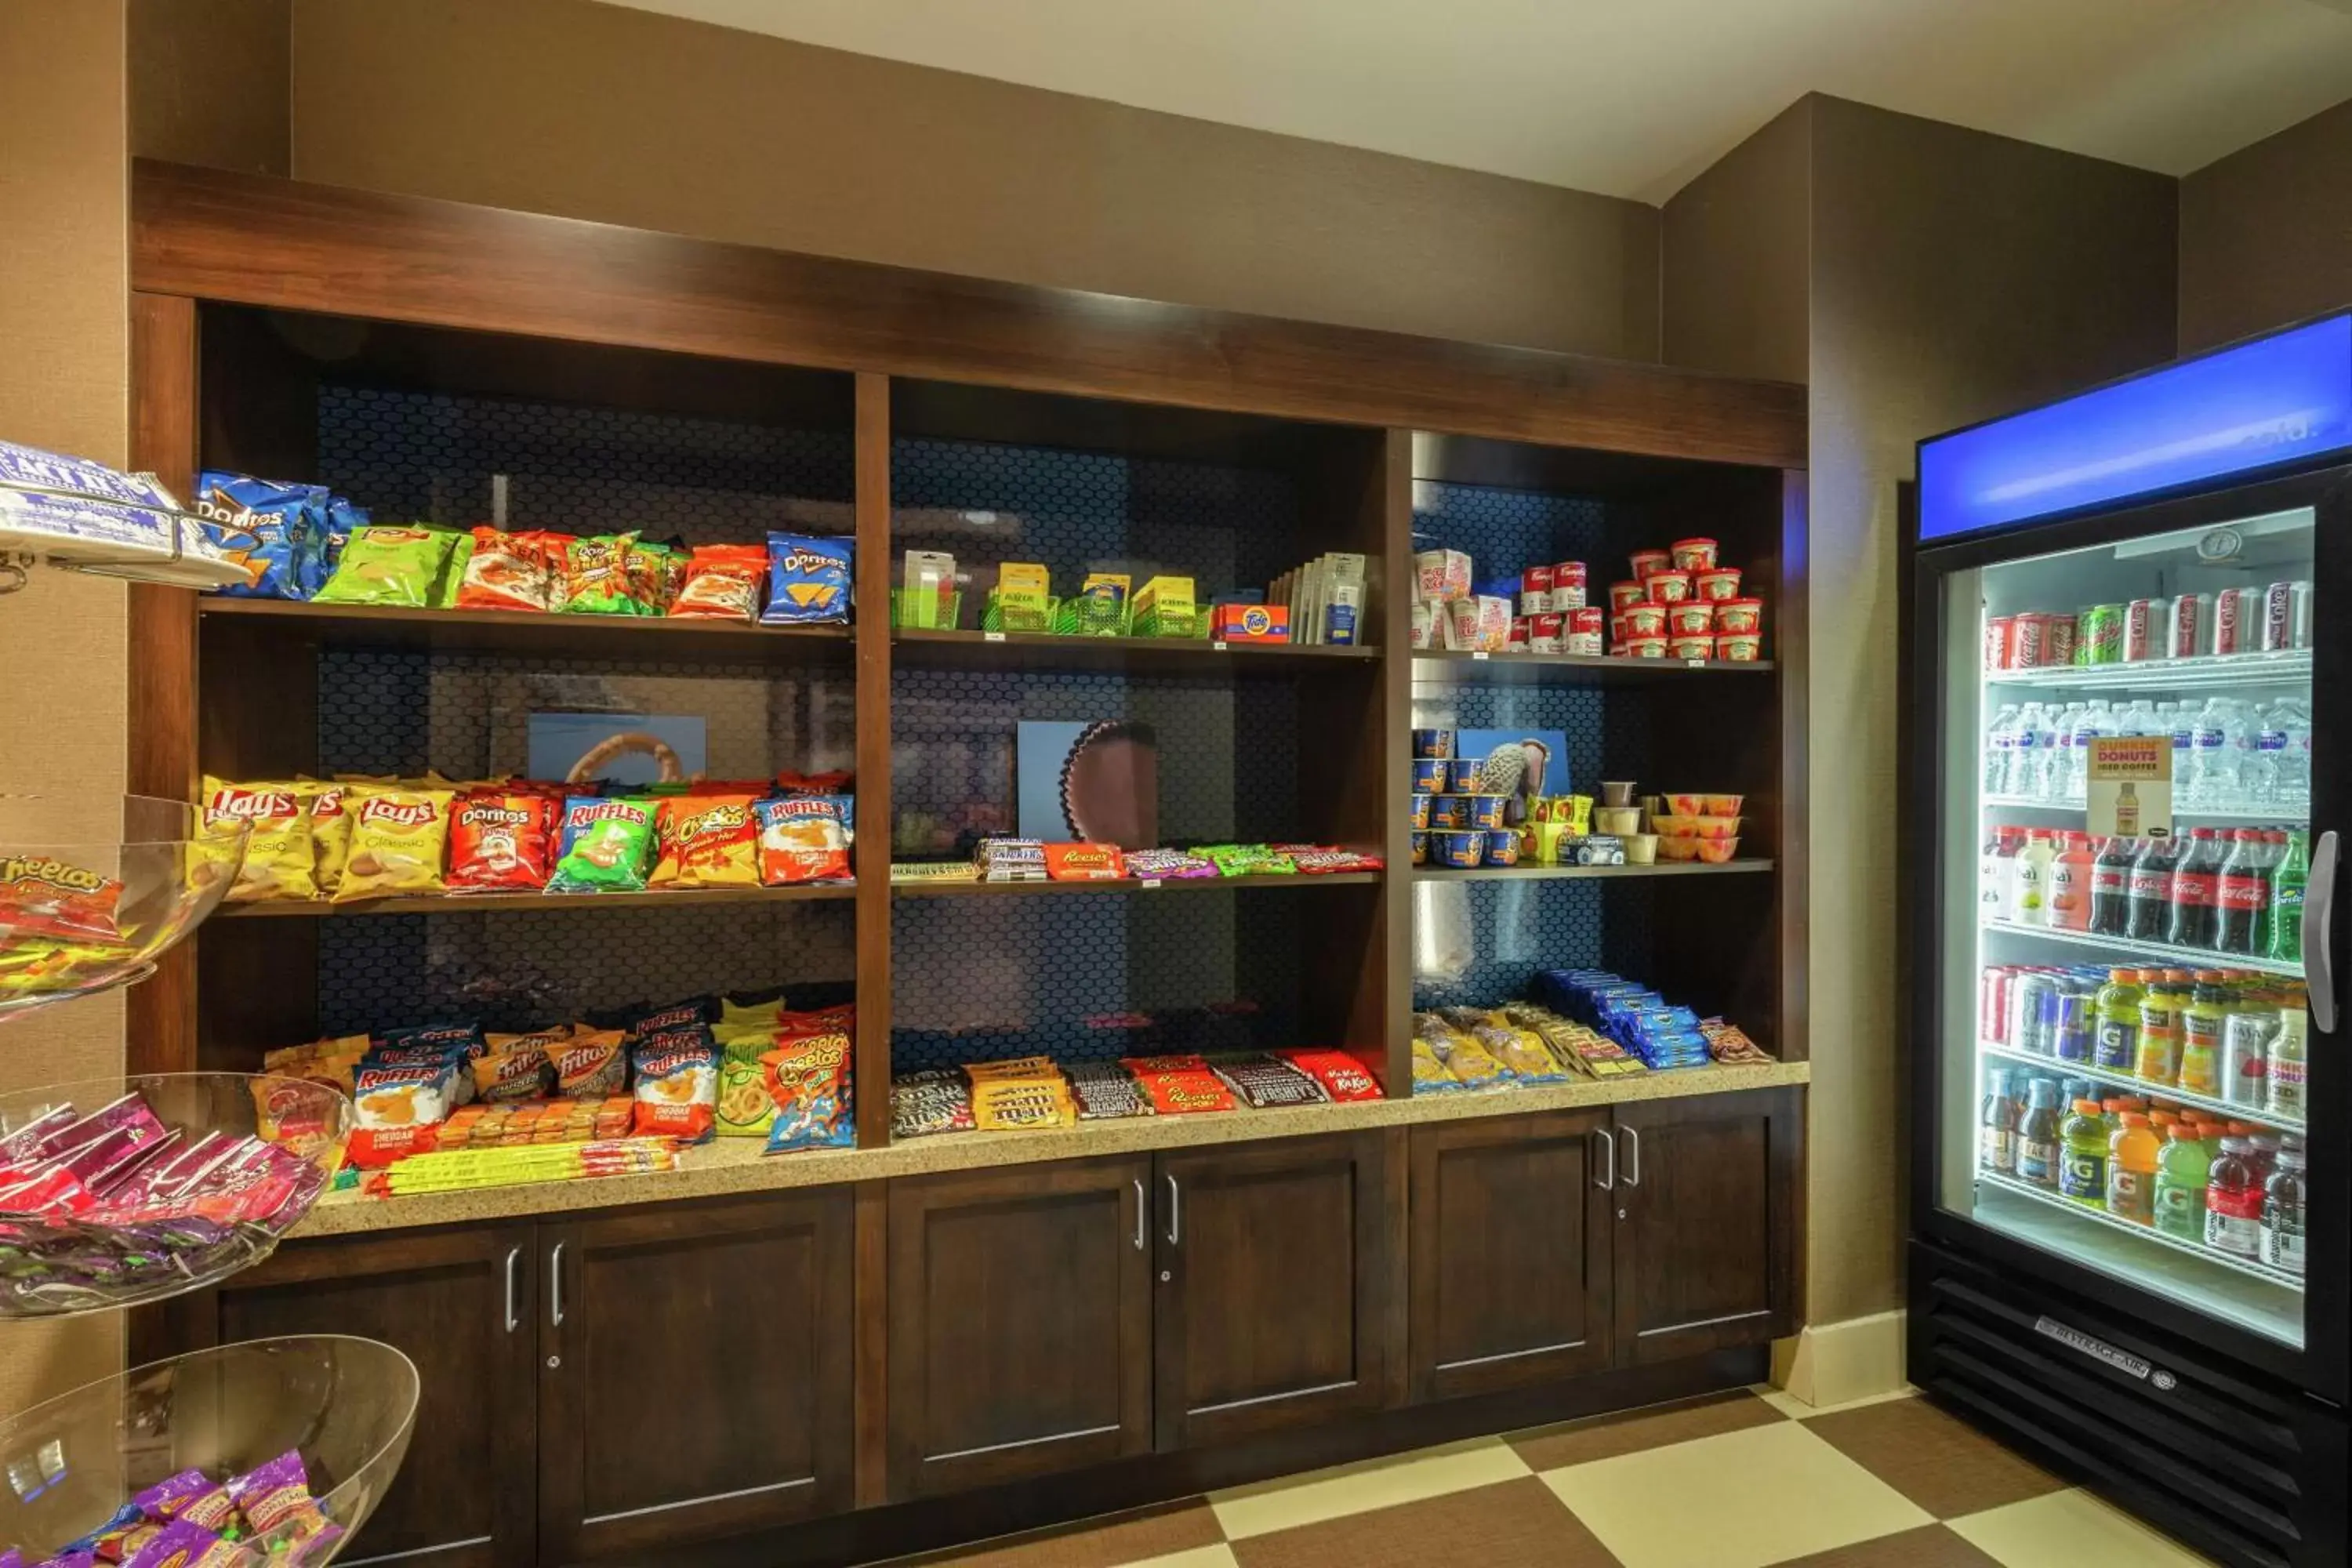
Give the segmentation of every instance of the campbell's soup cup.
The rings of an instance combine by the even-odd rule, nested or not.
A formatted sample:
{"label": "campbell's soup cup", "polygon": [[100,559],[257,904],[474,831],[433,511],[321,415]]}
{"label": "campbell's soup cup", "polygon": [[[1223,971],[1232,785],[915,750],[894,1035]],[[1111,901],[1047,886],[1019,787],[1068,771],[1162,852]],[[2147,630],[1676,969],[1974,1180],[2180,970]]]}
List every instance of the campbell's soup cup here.
{"label": "campbell's soup cup", "polygon": [[1727,634],[1717,637],[1717,657],[1724,660],[1738,662],[1755,662],[1760,658],[1760,634]]}
{"label": "campbell's soup cup", "polygon": [[1650,636],[1636,636],[1629,637],[1625,645],[1626,655],[1638,658],[1665,658],[1668,649],[1668,639],[1662,635]]}
{"label": "campbell's soup cup", "polygon": [[1694,595],[1699,599],[1713,602],[1731,600],[1738,597],[1742,574],[1741,568],[1714,566],[1693,572]]}
{"label": "campbell's soup cup", "polygon": [[1649,637],[1663,637],[1665,634],[1666,606],[1661,604],[1644,602],[1629,606],[1623,613],[1627,640]]}
{"label": "campbell's soup cup", "polygon": [[1672,569],[1674,563],[1671,552],[1666,550],[1643,550],[1633,552],[1629,558],[1633,576],[1638,581],[1645,578],[1654,573]]}
{"label": "campbell's soup cup", "polygon": [[1667,614],[1667,628],[1669,637],[1694,637],[1713,635],[1714,627],[1714,605],[1707,601],[1697,599],[1669,605]]}
{"label": "campbell's soup cup", "polygon": [[1663,604],[1673,604],[1688,600],[1692,595],[1693,575],[1688,570],[1670,569],[1651,574],[1643,582],[1651,600]]}
{"label": "campbell's soup cup", "polygon": [[1673,542],[1669,547],[1673,563],[1676,568],[1696,573],[1713,568],[1717,561],[1717,542],[1711,538],[1695,537]]}
{"label": "campbell's soup cup", "polygon": [[1631,605],[1643,601],[1648,597],[1642,583],[1637,580],[1611,583],[1609,589],[1609,608],[1613,612],[1622,612]]}
{"label": "campbell's soup cup", "polygon": [[1759,636],[1762,609],[1762,601],[1753,598],[1737,598],[1718,602],[1716,607],[1716,628],[1718,633],[1740,636]]}
{"label": "campbell's soup cup", "polygon": [[1670,657],[1679,659],[1708,660],[1715,657],[1716,638],[1711,635],[1703,634],[1693,636],[1678,636],[1668,638]]}

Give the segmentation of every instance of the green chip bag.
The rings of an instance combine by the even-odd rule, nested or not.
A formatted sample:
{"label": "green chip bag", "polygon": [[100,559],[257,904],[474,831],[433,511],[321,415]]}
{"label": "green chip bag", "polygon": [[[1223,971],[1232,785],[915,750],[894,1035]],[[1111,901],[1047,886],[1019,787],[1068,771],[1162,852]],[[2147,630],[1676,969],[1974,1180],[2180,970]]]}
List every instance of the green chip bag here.
{"label": "green chip bag", "polygon": [[476,546],[476,537],[471,531],[455,532],[449,560],[444,571],[442,584],[434,601],[436,607],[454,608]]}
{"label": "green chip bag", "polygon": [[637,534],[625,533],[573,538],[565,546],[561,597],[556,607],[560,613],[646,616],[660,614],[658,607],[635,591],[629,568]]}
{"label": "green chip bag", "polygon": [[363,526],[352,531],[333,574],[314,596],[315,602],[430,608],[438,604],[458,535],[450,531],[413,524]]}
{"label": "green chip bag", "polygon": [[560,857],[546,888],[551,892],[636,891],[645,889],[655,837],[656,807],[644,799],[577,796],[567,799],[562,819]]}

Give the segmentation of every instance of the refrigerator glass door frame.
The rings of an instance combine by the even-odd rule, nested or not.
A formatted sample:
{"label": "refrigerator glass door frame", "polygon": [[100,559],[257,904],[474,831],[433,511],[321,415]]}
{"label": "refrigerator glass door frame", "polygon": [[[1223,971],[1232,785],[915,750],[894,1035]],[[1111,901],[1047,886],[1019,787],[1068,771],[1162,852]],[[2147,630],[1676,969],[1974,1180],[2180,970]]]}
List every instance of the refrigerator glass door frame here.
{"label": "refrigerator glass door frame", "polygon": [[[1949,658],[1981,658],[1979,628],[1954,626],[1947,613],[1953,574],[2052,553],[2307,508],[2315,511],[2311,842],[2334,830],[2342,854],[2352,855],[2352,465],[2026,524],[1945,544],[1918,546],[1915,492],[1905,487],[1903,578],[1910,621],[1902,653],[1904,805],[1897,881],[1907,939],[1912,1235],[2019,1277],[2042,1280],[2171,1335],[2222,1353],[2338,1405],[2346,1404],[2352,1300],[2352,1023],[2343,1012],[2352,998],[2352,909],[2344,902],[2352,870],[2338,859],[2326,968],[2338,1007],[2334,1032],[2309,1032],[2307,1258],[2301,1349],[2001,1233],[1941,1204],[1948,1132],[1965,1131],[1974,1163],[1977,1106],[1952,1121],[1951,1091],[1976,1094],[1974,1039],[1947,1037],[1953,1005],[1975,1005],[1946,992],[1954,942],[1975,961],[1975,924],[1955,931],[1952,878],[1967,877],[1973,907],[1979,823],[1956,824],[1952,769],[1979,767],[1974,735],[1959,755],[1946,710]],[[2315,995],[2323,970],[2307,950],[2305,973]],[[1964,858],[1952,853],[1956,831],[1969,840]],[[2325,897],[2315,875],[2309,898]],[[1973,807],[1973,784],[1960,795]]]}

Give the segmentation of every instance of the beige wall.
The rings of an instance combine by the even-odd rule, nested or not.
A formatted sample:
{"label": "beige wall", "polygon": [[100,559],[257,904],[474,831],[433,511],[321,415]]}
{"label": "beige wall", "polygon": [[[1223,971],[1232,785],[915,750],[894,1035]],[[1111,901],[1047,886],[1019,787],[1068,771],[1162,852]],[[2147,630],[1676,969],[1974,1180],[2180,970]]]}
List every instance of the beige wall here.
{"label": "beige wall", "polygon": [[2187,176],[2180,184],[2179,344],[2189,353],[2352,304],[2352,101],[2347,101]]}
{"label": "beige wall", "polygon": [[1813,98],[1801,99],[1703,172],[1669,200],[1663,211],[1662,342],[1664,362],[1735,374],[1803,383],[1809,374],[1808,312]]}
{"label": "beige wall", "polygon": [[138,156],[282,176],[290,171],[290,0],[128,0],[131,138]]}
{"label": "beige wall", "polygon": [[[5,127],[0,135],[0,342],[8,344],[10,374],[0,376],[0,437],[121,464],[128,454],[127,384],[124,25],[122,0],[8,0],[0,5],[0,57],[12,62]],[[22,593],[0,598],[0,661],[19,674],[11,700],[12,744],[0,749],[0,793],[43,795],[119,793],[125,775],[125,589],[104,579],[44,571]],[[122,1054],[122,1008],[119,995],[68,1004],[0,1025],[0,1090],[120,1071]],[[121,1352],[121,1317],[111,1314],[44,1326],[0,1324],[0,1411],[11,1411],[114,1369]]]}

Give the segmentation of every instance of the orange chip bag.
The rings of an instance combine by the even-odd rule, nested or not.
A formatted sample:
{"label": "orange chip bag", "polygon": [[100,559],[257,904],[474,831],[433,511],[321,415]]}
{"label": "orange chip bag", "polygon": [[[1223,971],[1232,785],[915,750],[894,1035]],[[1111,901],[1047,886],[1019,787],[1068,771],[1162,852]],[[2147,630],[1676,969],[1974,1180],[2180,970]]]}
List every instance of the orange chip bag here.
{"label": "orange chip bag", "polygon": [[208,777],[204,782],[204,825],[209,829],[227,828],[243,822],[247,827],[245,858],[227,898],[233,901],[314,898],[318,892],[309,805],[293,784],[234,784]]}
{"label": "orange chip bag", "polygon": [[758,851],[759,826],[755,818],[753,795],[673,795],[661,799],[658,824],[658,858],[648,886],[678,888],[757,887],[760,883]]}
{"label": "orange chip bag", "polygon": [[389,896],[439,892],[445,889],[443,865],[453,794],[446,790],[410,790],[362,786],[344,797],[352,817],[351,850],[341,882],[332,896],[334,901],[352,901]]}
{"label": "orange chip bag", "polygon": [[696,545],[687,565],[684,584],[667,612],[670,616],[719,618],[751,622],[758,616],[760,584],[766,570],[767,552],[763,545]]}
{"label": "orange chip bag", "polygon": [[626,1066],[623,1030],[583,1031],[561,1044],[547,1047],[555,1068],[557,1094],[564,1098],[606,1100],[619,1094],[626,1083]]}

